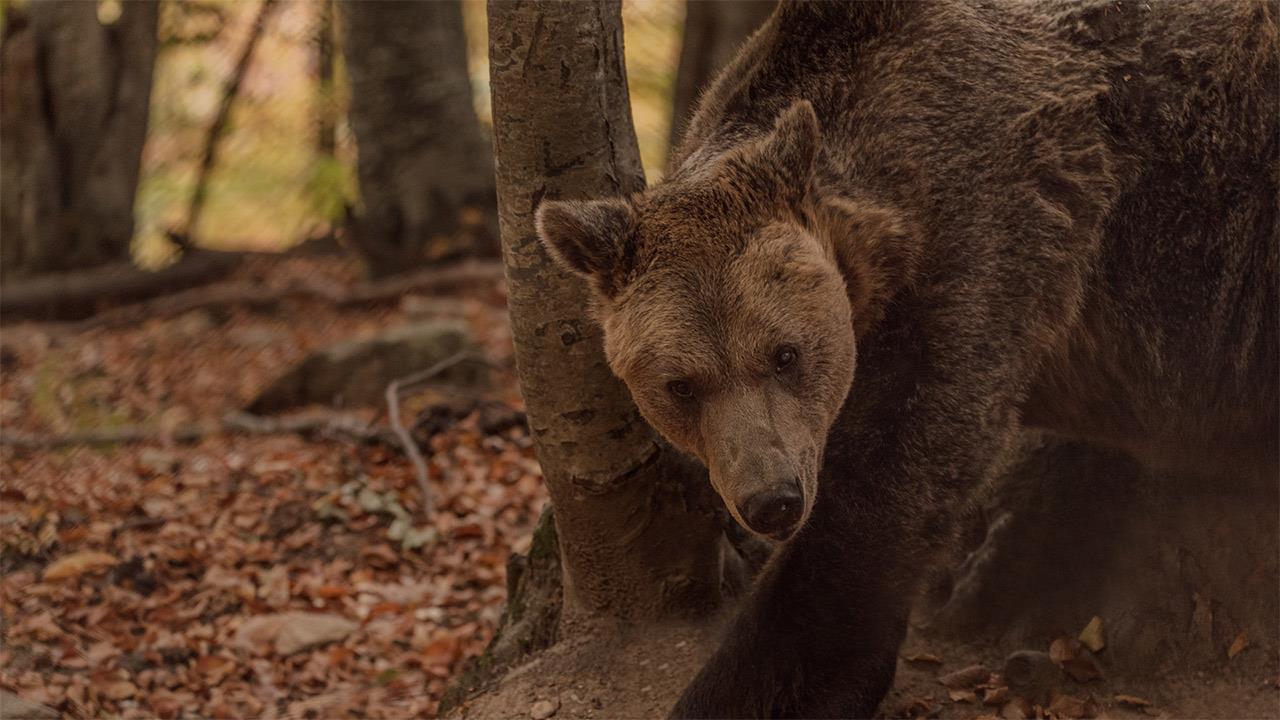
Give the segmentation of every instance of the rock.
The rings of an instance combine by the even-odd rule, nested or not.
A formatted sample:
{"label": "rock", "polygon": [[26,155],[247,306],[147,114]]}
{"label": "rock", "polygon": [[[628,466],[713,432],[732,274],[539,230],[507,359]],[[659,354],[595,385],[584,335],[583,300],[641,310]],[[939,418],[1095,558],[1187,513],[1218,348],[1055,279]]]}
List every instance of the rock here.
{"label": "rock", "polygon": [[545,700],[541,700],[532,704],[530,711],[530,717],[534,720],[545,720],[553,716],[559,710],[559,704],[557,700],[556,702]]}
{"label": "rock", "polygon": [[248,652],[255,652],[268,645],[281,655],[289,655],[318,645],[343,639],[357,628],[358,624],[341,616],[294,611],[282,613],[256,616],[244,622],[237,631],[232,641],[233,646]]}
{"label": "rock", "polygon": [[[433,321],[398,327],[372,338],[339,343],[317,351],[275,381],[254,400],[248,410],[257,413],[271,413],[313,403],[336,405],[382,405],[386,390],[391,382],[427,368],[460,352],[473,349],[474,345],[464,324],[452,321]],[[475,385],[482,381],[483,368],[473,363],[464,363],[443,372],[435,379],[457,385]]]}
{"label": "rock", "polygon": [[40,704],[25,700],[5,690],[0,690],[0,718],[7,720],[56,720],[61,717],[60,713],[53,709]]}
{"label": "rock", "polygon": [[1046,704],[1051,691],[1063,681],[1063,673],[1047,653],[1034,651],[1019,651],[1007,656],[1003,672],[1003,678],[1012,694],[1025,698],[1036,704]]}
{"label": "rock", "polygon": [[214,319],[208,312],[197,309],[185,313],[172,321],[172,327],[180,335],[188,339],[196,340],[201,339],[211,331],[215,325]]}

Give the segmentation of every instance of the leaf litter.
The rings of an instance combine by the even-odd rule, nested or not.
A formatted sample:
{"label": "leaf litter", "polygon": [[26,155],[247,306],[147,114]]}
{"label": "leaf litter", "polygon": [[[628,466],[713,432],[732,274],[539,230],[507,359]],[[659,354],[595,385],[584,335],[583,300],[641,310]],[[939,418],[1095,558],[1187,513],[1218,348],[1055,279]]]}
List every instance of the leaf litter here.
{"label": "leaf litter", "polygon": [[[528,549],[529,537],[546,497],[512,378],[498,376],[481,405],[465,406],[422,434],[438,515],[425,522],[417,513],[421,499],[412,469],[399,448],[323,437],[212,434],[188,445],[164,442],[163,429],[214,420],[248,402],[280,372],[324,344],[378,332],[403,320],[403,307],[335,308],[314,300],[290,300],[271,315],[234,307],[65,336],[32,325],[7,328],[2,342],[15,363],[0,378],[0,425],[28,433],[56,434],[129,423],[161,429],[156,442],[59,450],[0,449],[0,596],[4,633],[0,656],[0,689],[75,717],[403,717],[432,715],[450,677],[487,646],[503,608],[507,556]],[[477,343],[494,362],[510,361],[511,347],[500,289],[447,306],[455,317],[461,307]],[[250,260],[238,275],[268,284],[317,275],[348,283],[355,276],[337,258]],[[425,392],[406,399],[406,409],[427,418],[459,403],[445,393]],[[379,408],[346,408],[374,422]],[[430,312],[430,301],[416,301],[415,313]],[[494,423],[494,407],[505,408],[505,420]]]}

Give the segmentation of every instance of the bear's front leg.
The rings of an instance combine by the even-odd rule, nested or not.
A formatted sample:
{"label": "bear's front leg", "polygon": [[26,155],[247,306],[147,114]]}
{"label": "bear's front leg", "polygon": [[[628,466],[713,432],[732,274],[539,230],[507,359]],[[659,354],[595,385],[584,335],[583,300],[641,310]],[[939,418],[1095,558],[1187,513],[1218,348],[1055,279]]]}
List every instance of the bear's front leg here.
{"label": "bear's front leg", "polygon": [[871,717],[892,683],[899,647],[905,634],[909,592],[894,592],[876,577],[888,568],[863,568],[849,563],[840,539],[811,524],[773,561],[754,596],[731,628],[718,651],[685,690],[672,713],[672,717]]}
{"label": "bear's front leg", "polygon": [[876,380],[861,394],[856,386],[829,440],[813,513],[797,535],[777,552],[721,646],[681,696],[671,715],[682,718],[821,717],[870,718],[891,685],[912,602],[939,550],[953,542],[956,515],[971,501],[972,489],[990,472],[993,459],[1015,434],[1013,395],[995,372],[959,377],[897,353],[867,353],[867,364]]}
{"label": "bear's front leg", "polygon": [[893,538],[904,528],[887,515],[862,513],[828,494],[821,493],[812,519],[770,563],[757,588],[716,653],[682,694],[671,715],[677,718],[818,717],[870,718],[892,684],[899,645],[904,638],[912,588],[919,571],[905,568]]}

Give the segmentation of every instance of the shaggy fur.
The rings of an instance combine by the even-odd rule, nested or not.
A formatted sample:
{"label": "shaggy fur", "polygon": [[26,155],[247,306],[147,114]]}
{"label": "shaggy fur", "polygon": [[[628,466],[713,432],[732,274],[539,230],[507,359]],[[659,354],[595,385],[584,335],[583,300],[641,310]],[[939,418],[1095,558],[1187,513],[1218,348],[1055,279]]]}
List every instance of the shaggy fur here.
{"label": "shaggy fur", "polygon": [[[801,481],[804,519],[770,564],[734,628],[673,711],[679,717],[870,716],[890,685],[913,594],[932,557],[952,539],[954,520],[1023,424],[1115,445],[1150,463],[1210,467],[1275,479],[1279,449],[1278,117],[1276,4],[1236,2],[967,4],[942,2],[783,3],[705,96],[666,181],[637,198],[546,204],[539,211],[540,235],[560,260],[592,280],[610,362],[654,427],[707,464],[716,488],[738,520],[745,499],[780,482]],[[779,348],[795,348],[797,360],[779,368]]]}

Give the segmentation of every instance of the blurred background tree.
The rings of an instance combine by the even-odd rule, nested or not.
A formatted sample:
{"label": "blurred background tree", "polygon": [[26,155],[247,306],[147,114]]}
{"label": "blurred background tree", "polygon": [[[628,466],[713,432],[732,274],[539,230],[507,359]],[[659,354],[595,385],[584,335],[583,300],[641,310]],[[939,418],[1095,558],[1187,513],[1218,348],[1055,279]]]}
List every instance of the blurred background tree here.
{"label": "blurred background tree", "polygon": [[[312,239],[335,239],[359,258],[368,276],[388,276],[451,258],[497,254],[485,18],[483,0],[410,3],[286,0],[268,3],[209,0],[11,2],[5,3],[3,129],[3,299],[11,316],[83,316],[99,306],[214,280],[228,272],[237,253],[284,251]],[[661,178],[669,141],[675,140],[702,86],[768,12],[772,1],[633,0],[623,3],[628,81],[641,157],[650,183]],[[51,272],[82,271],[99,266],[98,276],[41,277]],[[131,271],[134,264],[148,270],[169,266],[167,274]]]}
{"label": "blurred background tree", "polygon": [[0,80],[3,84],[3,109],[0,113],[0,153],[5,157],[0,185],[0,232],[3,236],[3,269],[6,276],[94,266],[128,258],[135,225],[133,210],[144,141],[146,137],[156,48],[158,5],[148,2],[107,5],[73,0],[52,0],[23,7],[8,7],[0,56]]}
{"label": "blurred background tree", "polygon": [[729,62],[747,37],[766,20],[776,3],[772,0],[742,0],[696,1],[687,3],[679,61],[672,101],[671,123],[667,147],[669,151],[677,146],[701,94],[719,70]]}
{"label": "blurred background tree", "polygon": [[461,254],[497,255],[492,144],[480,125],[473,106],[467,67],[467,46],[460,1],[400,2],[393,0],[345,0],[341,3],[343,54],[352,88],[349,116],[357,142],[360,208],[347,225],[346,241],[360,255],[373,276],[391,275],[435,260]]}

